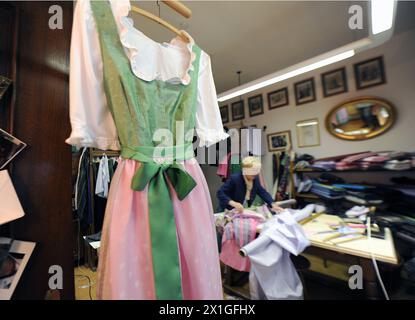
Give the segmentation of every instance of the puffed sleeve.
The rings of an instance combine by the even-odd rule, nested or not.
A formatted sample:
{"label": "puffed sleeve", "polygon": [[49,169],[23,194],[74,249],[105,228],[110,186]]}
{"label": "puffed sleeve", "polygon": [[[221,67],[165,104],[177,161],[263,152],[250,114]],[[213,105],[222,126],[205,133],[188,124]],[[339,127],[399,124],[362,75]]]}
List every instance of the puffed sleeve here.
{"label": "puffed sleeve", "polygon": [[196,114],[196,131],[200,140],[199,147],[208,147],[228,137],[228,134],[224,132],[216,92],[211,66],[210,57],[202,50],[200,59],[198,83],[197,109]]}
{"label": "puffed sleeve", "polygon": [[81,0],[77,2],[75,9],[72,32],[70,58],[70,118],[72,130],[70,137],[66,141],[66,143],[80,147],[93,147],[105,150],[119,150],[120,146],[117,135],[115,124],[111,114],[108,108],[103,85],[103,69],[99,39],[89,0]]}

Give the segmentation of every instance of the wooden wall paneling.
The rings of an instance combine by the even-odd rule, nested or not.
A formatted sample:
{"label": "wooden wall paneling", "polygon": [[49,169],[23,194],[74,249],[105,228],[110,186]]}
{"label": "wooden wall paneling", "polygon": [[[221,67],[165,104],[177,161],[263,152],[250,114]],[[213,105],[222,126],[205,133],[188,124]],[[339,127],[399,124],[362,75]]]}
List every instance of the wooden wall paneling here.
{"label": "wooden wall paneling", "polygon": [[[0,75],[7,77],[15,82],[16,80],[16,49],[18,38],[18,12],[15,6],[4,2],[0,2]],[[0,128],[9,132],[12,132],[12,108],[14,104],[14,99],[15,97],[12,83],[12,85],[0,101]]]}
{"label": "wooden wall paneling", "polygon": [[[70,132],[68,78],[70,40],[72,20],[72,2],[66,1],[48,2],[17,1],[12,3],[18,8],[20,17],[19,28],[19,40],[17,54],[17,82],[15,86],[16,100],[14,111],[14,134],[29,145],[17,158],[14,164],[12,177],[24,209],[26,213],[25,217],[14,222],[12,226],[14,237],[22,240],[33,241],[37,243],[34,253],[23,275],[14,295],[14,299],[43,299],[48,289],[49,267],[57,264],[63,268],[63,289],[60,296],[64,299],[74,299],[72,210],[71,201],[72,188],[71,183],[71,148],[63,142]],[[63,29],[50,30],[48,24],[50,16],[48,12],[49,6],[59,4],[63,10]]]}

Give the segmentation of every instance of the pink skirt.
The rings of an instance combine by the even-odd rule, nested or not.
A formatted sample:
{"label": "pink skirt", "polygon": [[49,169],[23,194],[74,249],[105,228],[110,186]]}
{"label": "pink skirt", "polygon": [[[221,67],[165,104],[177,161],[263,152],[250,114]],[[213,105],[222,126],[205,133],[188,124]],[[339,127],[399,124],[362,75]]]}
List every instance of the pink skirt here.
{"label": "pink skirt", "polygon": [[[152,253],[148,212],[148,188],[140,192],[132,190],[130,186],[133,175],[140,166],[139,162],[128,159],[121,159],[112,181],[106,210],[102,234],[98,271],[97,295],[99,299],[156,299],[152,262]],[[178,200],[174,191],[170,185],[175,217],[179,251],[183,299],[209,299],[218,300],[223,298],[219,260],[212,205],[209,192],[205,178],[195,158],[183,162],[184,167],[198,184],[183,201]]]}

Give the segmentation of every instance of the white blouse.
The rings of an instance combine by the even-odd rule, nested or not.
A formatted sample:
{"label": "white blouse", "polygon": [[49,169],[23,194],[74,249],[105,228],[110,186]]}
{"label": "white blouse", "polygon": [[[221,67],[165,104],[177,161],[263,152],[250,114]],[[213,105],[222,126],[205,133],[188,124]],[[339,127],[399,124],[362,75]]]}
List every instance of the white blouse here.
{"label": "white blouse", "polygon": [[[66,143],[80,147],[93,147],[105,150],[121,150],[114,121],[108,107],[103,85],[103,66],[99,41],[95,22],[91,9],[89,0],[78,0],[75,8],[72,32],[70,60],[70,116],[72,132]],[[195,41],[188,35],[190,42],[186,43],[176,37],[169,43],[158,43],[146,36],[134,27],[133,22],[128,16],[131,9],[129,0],[110,0],[112,11],[119,30],[120,40],[129,59],[133,73],[139,78],[145,81],[161,80],[177,84],[181,83],[185,85],[190,83],[189,71],[193,70],[195,57],[192,48]],[[229,137],[223,129],[211,67],[210,57],[202,50],[199,62],[197,106],[195,121],[196,131],[200,140],[199,147],[209,146]]]}

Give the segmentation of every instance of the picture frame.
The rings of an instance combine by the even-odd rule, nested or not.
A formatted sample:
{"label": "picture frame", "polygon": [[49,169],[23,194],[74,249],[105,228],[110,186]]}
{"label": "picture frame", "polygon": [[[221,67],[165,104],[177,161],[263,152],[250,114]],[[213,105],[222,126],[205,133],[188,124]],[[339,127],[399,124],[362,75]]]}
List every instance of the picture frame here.
{"label": "picture frame", "polygon": [[346,67],[336,69],[321,74],[321,79],[323,91],[323,96],[328,97],[347,92],[348,90],[347,80],[346,73]]}
{"label": "picture frame", "polygon": [[296,103],[297,106],[300,105],[312,102],[316,100],[315,83],[314,78],[310,78],[298,82],[294,84],[294,88]]}
{"label": "picture frame", "polygon": [[249,113],[250,117],[251,117],[263,114],[264,112],[263,102],[263,98],[262,94],[259,94],[248,98],[248,103]]}
{"label": "picture frame", "polygon": [[272,133],[267,135],[268,147],[269,151],[272,152],[282,151],[286,151],[290,150],[292,145],[291,140],[291,134],[289,130],[278,132]]}
{"label": "picture frame", "polygon": [[220,109],[220,114],[222,119],[222,123],[224,124],[229,122],[229,109],[228,105],[224,105],[226,106],[221,106]]}
{"label": "picture frame", "polygon": [[320,144],[320,133],[319,122],[318,118],[313,118],[311,119],[302,120],[296,122],[297,138],[297,145],[299,148],[319,146]]}
{"label": "picture frame", "polygon": [[273,91],[269,93],[268,94],[268,109],[270,110],[278,108],[289,105],[288,87],[284,87],[284,88]]}
{"label": "picture frame", "polygon": [[373,58],[354,64],[354,72],[356,84],[356,89],[359,90],[380,85],[386,83],[386,78],[384,69],[384,65],[383,56],[379,56],[374,58]]}
{"label": "picture frame", "polygon": [[0,170],[6,167],[6,165],[24,149],[28,145],[0,128]]}
{"label": "picture frame", "polygon": [[1,100],[3,96],[12,82],[13,81],[5,77],[0,75],[0,100]]}
{"label": "picture frame", "polygon": [[233,121],[240,120],[245,118],[244,105],[244,100],[239,100],[241,101],[233,102],[231,106],[232,112],[232,119]]}
{"label": "picture frame", "polygon": [[9,264],[13,262],[13,267],[15,268],[15,272],[11,274],[7,277],[3,277],[0,280],[0,300],[10,300],[24,271],[37,243],[25,241],[15,240],[8,238],[0,237],[0,249],[6,253],[6,257]]}

